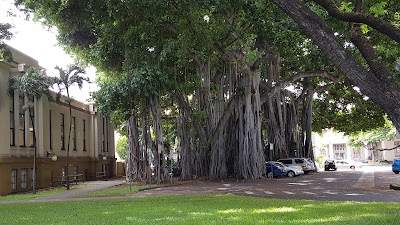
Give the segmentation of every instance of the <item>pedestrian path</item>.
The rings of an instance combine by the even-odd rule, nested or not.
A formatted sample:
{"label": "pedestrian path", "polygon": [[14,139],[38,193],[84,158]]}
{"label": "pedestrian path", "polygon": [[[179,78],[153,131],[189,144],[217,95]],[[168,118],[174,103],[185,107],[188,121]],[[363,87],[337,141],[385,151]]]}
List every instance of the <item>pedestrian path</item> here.
{"label": "pedestrian path", "polygon": [[67,199],[71,198],[87,193],[96,191],[115,186],[122,184],[125,180],[113,180],[109,181],[89,181],[85,183],[89,185],[90,186],[84,188],[73,190],[63,193],[49,196],[42,198],[36,199],[31,201],[39,202],[44,201],[51,201]]}
{"label": "pedestrian path", "polygon": [[68,191],[64,193],[57,194],[39,198],[30,200],[24,200],[4,201],[0,201],[0,204],[24,203],[43,202],[53,202],[58,201],[69,200],[73,199],[73,198],[83,194],[100,190],[119,185],[125,182],[124,180],[111,180],[107,181],[88,181],[83,184],[88,184],[88,186],[84,188],[77,189]]}
{"label": "pedestrian path", "polygon": [[365,170],[359,179],[358,179],[357,183],[354,184],[353,187],[358,188],[370,189],[375,187],[375,172],[372,170]]}

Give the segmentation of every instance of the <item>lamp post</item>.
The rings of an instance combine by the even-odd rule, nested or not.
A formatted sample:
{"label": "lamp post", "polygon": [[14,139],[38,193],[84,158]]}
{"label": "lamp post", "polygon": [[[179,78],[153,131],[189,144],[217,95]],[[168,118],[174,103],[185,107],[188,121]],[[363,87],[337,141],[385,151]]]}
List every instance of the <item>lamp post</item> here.
{"label": "lamp post", "polygon": [[273,171],[272,158],[272,154],[274,147],[273,143],[270,143],[269,148],[270,152],[269,150],[270,165],[270,174],[269,172],[268,177],[272,179],[273,177]]}
{"label": "lamp post", "polygon": [[54,152],[51,152],[47,151],[47,157],[50,157],[52,161],[57,161],[58,157],[57,156]]}

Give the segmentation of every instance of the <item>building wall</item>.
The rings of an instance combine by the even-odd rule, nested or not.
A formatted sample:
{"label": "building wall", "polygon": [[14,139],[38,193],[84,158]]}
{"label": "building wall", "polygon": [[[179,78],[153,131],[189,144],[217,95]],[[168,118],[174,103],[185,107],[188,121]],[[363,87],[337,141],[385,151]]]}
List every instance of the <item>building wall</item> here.
{"label": "building wall", "polygon": [[0,61],[0,117],[2,121],[0,124],[0,131],[6,132],[3,134],[5,135],[0,135],[0,157],[6,157],[10,155],[10,139],[9,135],[10,134],[6,135],[5,134],[9,133],[10,127],[10,123],[6,121],[10,121],[9,101],[8,100],[9,98],[7,92],[8,87],[9,71],[11,69],[11,65],[8,64],[4,62]]}
{"label": "building wall", "polygon": [[396,158],[400,157],[400,147],[396,149],[391,150],[379,151],[379,149],[391,149],[395,147],[400,145],[400,138],[393,141],[385,141],[374,143],[373,148],[378,150],[368,150],[367,148],[355,149],[351,148],[348,142],[348,138],[342,133],[335,132],[329,129],[323,131],[322,135],[317,134],[313,134],[315,142],[313,144],[315,157],[328,158],[338,159],[335,150],[335,145],[346,145],[343,158],[346,159],[352,159],[357,161],[368,160],[385,160],[392,161]]}
{"label": "building wall", "polygon": [[[55,98],[49,99],[45,96],[39,99],[34,99],[34,118],[37,142],[37,188],[61,185],[60,180],[67,165],[69,174],[83,174],[86,180],[96,179],[96,173],[107,171],[106,177],[114,176],[116,168],[115,161],[114,128],[109,119],[104,117],[98,112],[93,104],[85,104],[75,101],[71,102],[73,107],[71,116],[75,119],[75,126],[72,127],[68,165],[66,163],[66,158],[68,146],[68,137],[70,121],[68,104],[62,96],[61,102],[56,102]],[[10,101],[12,97],[7,94],[9,76],[18,75],[18,64],[7,63],[0,61],[0,116],[4,122],[0,123],[0,195],[31,190],[34,147],[29,145],[31,141],[30,130],[30,121],[28,111],[20,112],[19,95],[18,91],[14,93],[14,122],[10,116]],[[13,57],[27,64],[38,66],[36,61],[15,50],[19,57]],[[61,119],[64,114],[64,131],[65,149],[61,144]],[[15,145],[11,146],[11,128],[13,123],[14,129]],[[22,120],[24,123],[25,133],[20,134],[19,129]],[[13,176],[16,172],[15,190],[13,190]],[[25,140],[26,146],[20,146],[20,140]],[[20,121],[20,113],[25,117]],[[25,96],[22,101],[27,102],[28,100]],[[74,150],[74,139],[76,139],[76,146]],[[22,175],[26,172],[26,176]]]}
{"label": "building wall", "polygon": [[[313,133],[314,139],[314,154],[316,158],[319,157],[326,159],[328,158],[337,159],[341,158],[346,159],[354,159],[354,151],[348,144],[348,137],[342,133],[336,132],[330,129],[325,129],[322,134]],[[338,146],[344,146],[340,151],[336,150],[340,147]]]}

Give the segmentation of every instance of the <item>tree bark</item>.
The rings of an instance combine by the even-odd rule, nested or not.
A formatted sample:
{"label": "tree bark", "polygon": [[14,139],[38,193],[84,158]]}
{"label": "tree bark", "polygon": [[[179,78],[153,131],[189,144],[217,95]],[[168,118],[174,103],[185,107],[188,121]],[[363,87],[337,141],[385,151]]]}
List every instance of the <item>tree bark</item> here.
{"label": "tree bark", "polygon": [[179,107],[178,130],[178,134],[180,141],[179,140],[180,145],[181,157],[182,155],[181,164],[182,170],[181,174],[181,178],[184,180],[192,179],[193,175],[192,166],[193,157],[192,159],[192,149],[190,143],[190,130],[189,111],[186,95],[182,94],[177,96],[177,100]]}
{"label": "tree bark", "polygon": [[29,106],[29,116],[32,124],[33,134],[33,142],[34,148],[33,165],[32,178],[33,182],[32,187],[33,191],[32,189],[33,194],[36,194],[37,184],[37,179],[36,166],[37,148],[36,137],[35,124],[33,118],[33,116],[31,110],[32,110]]}
{"label": "tree bark", "polygon": [[138,128],[137,117],[136,112],[132,111],[131,109],[132,113],[127,122],[128,145],[128,163],[127,167],[126,176],[127,181],[129,181],[140,180],[141,177],[139,171],[140,154],[139,137]]}
{"label": "tree bark", "polygon": [[368,25],[382,33],[386,35],[400,44],[400,31],[394,26],[390,23],[368,14],[364,14],[360,12],[346,12],[339,10],[336,6],[332,4],[330,0],[312,0],[316,3],[321,6],[333,17],[340,20],[348,22],[363,23]]}
{"label": "tree bark", "polygon": [[374,102],[382,108],[392,121],[397,130],[400,130],[400,86],[394,82],[391,83],[383,82],[379,79],[371,72],[366,69],[357,61],[353,55],[344,48],[342,43],[336,38],[331,28],[317,15],[297,0],[293,0],[289,1],[285,0],[273,0],[273,2],[295,21],[304,32],[317,44],[321,51],[353,84],[360,88],[361,92],[369,97]]}
{"label": "tree bark", "polygon": [[161,121],[161,110],[160,101],[158,96],[154,96],[150,98],[150,102],[153,120],[153,126],[155,134],[155,147],[156,151],[153,153],[157,156],[155,158],[156,164],[155,162],[156,176],[157,182],[164,182],[166,179],[168,171],[167,172],[166,164],[164,148],[163,131]]}

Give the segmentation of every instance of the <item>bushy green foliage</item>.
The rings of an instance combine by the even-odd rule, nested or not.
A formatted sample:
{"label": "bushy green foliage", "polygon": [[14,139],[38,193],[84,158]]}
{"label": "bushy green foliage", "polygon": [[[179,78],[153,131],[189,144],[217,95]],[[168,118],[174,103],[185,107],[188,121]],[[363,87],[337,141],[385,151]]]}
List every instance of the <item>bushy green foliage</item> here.
{"label": "bushy green foliage", "polygon": [[375,129],[385,126],[384,112],[377,105],[357,91],[347,82],[343,82],[337,86],[332,86],[328,89],[318,93],[316,98],[314,98],[314,103],[313,130],[319,132],[325,128],[333,128],[338,131],[348,134],[353,134],[362,131],[366,131]]}
{"label": "bushy green foliage", "polygon": [[29,97],[35,97],[39,99],[44,95],[50,96],[49,87],[53,85],[53,79],[44,75],[34,68],[30,68],[21,76],[12,76],[9,80],[8,91],[11,95],[13,91],[18,90],[20,94],[26,95]]}
{"label": "bushy green foliage", "polygon": [[383,141],[391,141],[395,139],[396,134],[396,130],[395,128],[388,119],[389,118],[385,117],[385,122],[383,126],[381,127],[370,130],[363,132],[358,132],[351,135],[350,134],[349,144],[354,148],[366,148],[368,144]]}
{"label": "bushy green foliage", "polygon": [[11,27],[12,28],[11,24],[5,23],[0,23],[0,59],[3,59],[7,61],[12,61],[12,54],[9,49],[7,49],[5,44],[4,41],[4,40],[8,40],[12,38],[13,34],[10,31]]}
{"label": "bushy green foliage", "polygon": [[127,145],[128,138],[126,136],[120,136],[120,137],[117,142],[116,147],[116,151],[121,159],[126,160],[127,158],[128,143]]}

